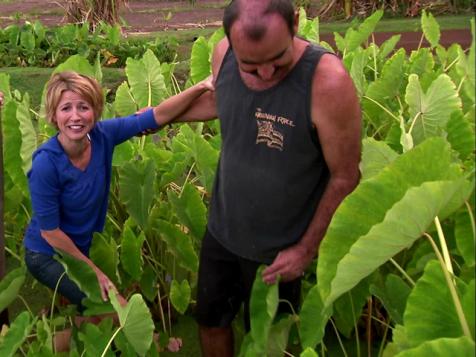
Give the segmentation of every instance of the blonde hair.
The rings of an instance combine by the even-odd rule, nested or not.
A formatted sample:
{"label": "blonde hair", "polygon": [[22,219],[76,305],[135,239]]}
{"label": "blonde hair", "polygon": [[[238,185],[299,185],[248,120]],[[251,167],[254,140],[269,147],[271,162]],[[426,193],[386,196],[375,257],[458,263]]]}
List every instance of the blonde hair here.
{"label": "blonde hair", "polygon": [[98,121],[102,113],[104,105],[104,99],[102,89],[98,82],[94,78],[71,71],[65,71],[53,75],[47,83],[47,89],[45,106],[46,112],[46,118],[49,123],[57,127],[55,117],[56,110],[60,102],[63,92],[68,91],[73,91],[79,95],[93,108],[95,121]]}

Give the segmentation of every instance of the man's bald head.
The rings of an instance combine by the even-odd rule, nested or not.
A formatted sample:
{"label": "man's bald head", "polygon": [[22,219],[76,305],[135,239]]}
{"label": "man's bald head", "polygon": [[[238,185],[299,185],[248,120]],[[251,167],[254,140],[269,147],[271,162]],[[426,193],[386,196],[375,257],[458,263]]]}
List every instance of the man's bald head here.
{"label": "man's bald head", "polygon": [[225,31],[227,37],[231,44],[230,36],[231,28],[235,22],[239,20],[242,26],[243,31],[248,38],[254,41],[258,41],[262,39],[267,30],[266,19],[267,15],[278,14],[285,22],[292,37],[295,35],[295,11],[291,0],[233,0],[224,11],[223,24]]}

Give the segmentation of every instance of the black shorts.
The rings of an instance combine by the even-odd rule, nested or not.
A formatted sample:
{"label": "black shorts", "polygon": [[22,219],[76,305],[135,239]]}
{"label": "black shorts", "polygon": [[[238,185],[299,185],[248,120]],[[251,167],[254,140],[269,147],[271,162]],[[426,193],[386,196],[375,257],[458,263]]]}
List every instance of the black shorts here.
{"label": "black shorts", "polygon": [[[244,311],[245,327],[248,332],[250,328],[249,315],[249,299],[256,272],[261,263],[242,258],[230,252],[221,245],[207,230],[201,246],[197,293],[197,304],[195,312],[195,316],[199,325],[210,327],[229,327],[244,301]],[[279,284],[279,294],[280,300],[288,300],[297,313],[300,303],[301,279]],[[278,308],[278,313],[288,313],[292,311],[288,303],[282,301]]]}

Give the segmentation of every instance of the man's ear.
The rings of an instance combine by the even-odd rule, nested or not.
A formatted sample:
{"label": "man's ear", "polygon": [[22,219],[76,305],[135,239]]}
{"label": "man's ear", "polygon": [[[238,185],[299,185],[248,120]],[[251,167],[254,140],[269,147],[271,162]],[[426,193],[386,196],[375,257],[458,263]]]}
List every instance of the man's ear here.
{"label": "man's ear", "polygon": [[295,10],[294,17],[294,33],[296,34],[298,33],[299,25],[299,10],[297,10],[299,9]]}

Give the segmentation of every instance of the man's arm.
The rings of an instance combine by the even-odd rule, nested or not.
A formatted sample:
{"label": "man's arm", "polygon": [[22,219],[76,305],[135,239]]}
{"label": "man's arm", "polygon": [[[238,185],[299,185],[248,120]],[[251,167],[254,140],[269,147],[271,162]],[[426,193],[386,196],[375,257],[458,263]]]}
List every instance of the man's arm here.
{"label": "man's arm", "polygon": [[324,192],[306,232],[298,243],[280,252],[272,264],[263,271],[263,280],[267,283],[274,283],[278,275],[285,281],[292,280],[302,275],[304,271],[316,255],[320,243],[324,236],[335,211],[344,198],[357,186],[360,176],[359,170],[361,133],[361,112],[355,88],[349,75],[338,58],[332,55],[324,55],[321,59],[313,79],[312,100],[312,119],[317,131],[325,160],[329,169],[330,177]]}
{"label": "man's arm", "polygon": [[[207,91],[193,101],[186,111],[182,113],[174,119],[174,122],[181,122],[204,121],[215,119],[217,118],[215,92],[211,91]],[[228,48],[228,40],[225,38],[220,41],[216,46],[213,52],[212,59],[212,68],[213,84],[214,86],[222,62]]]}

